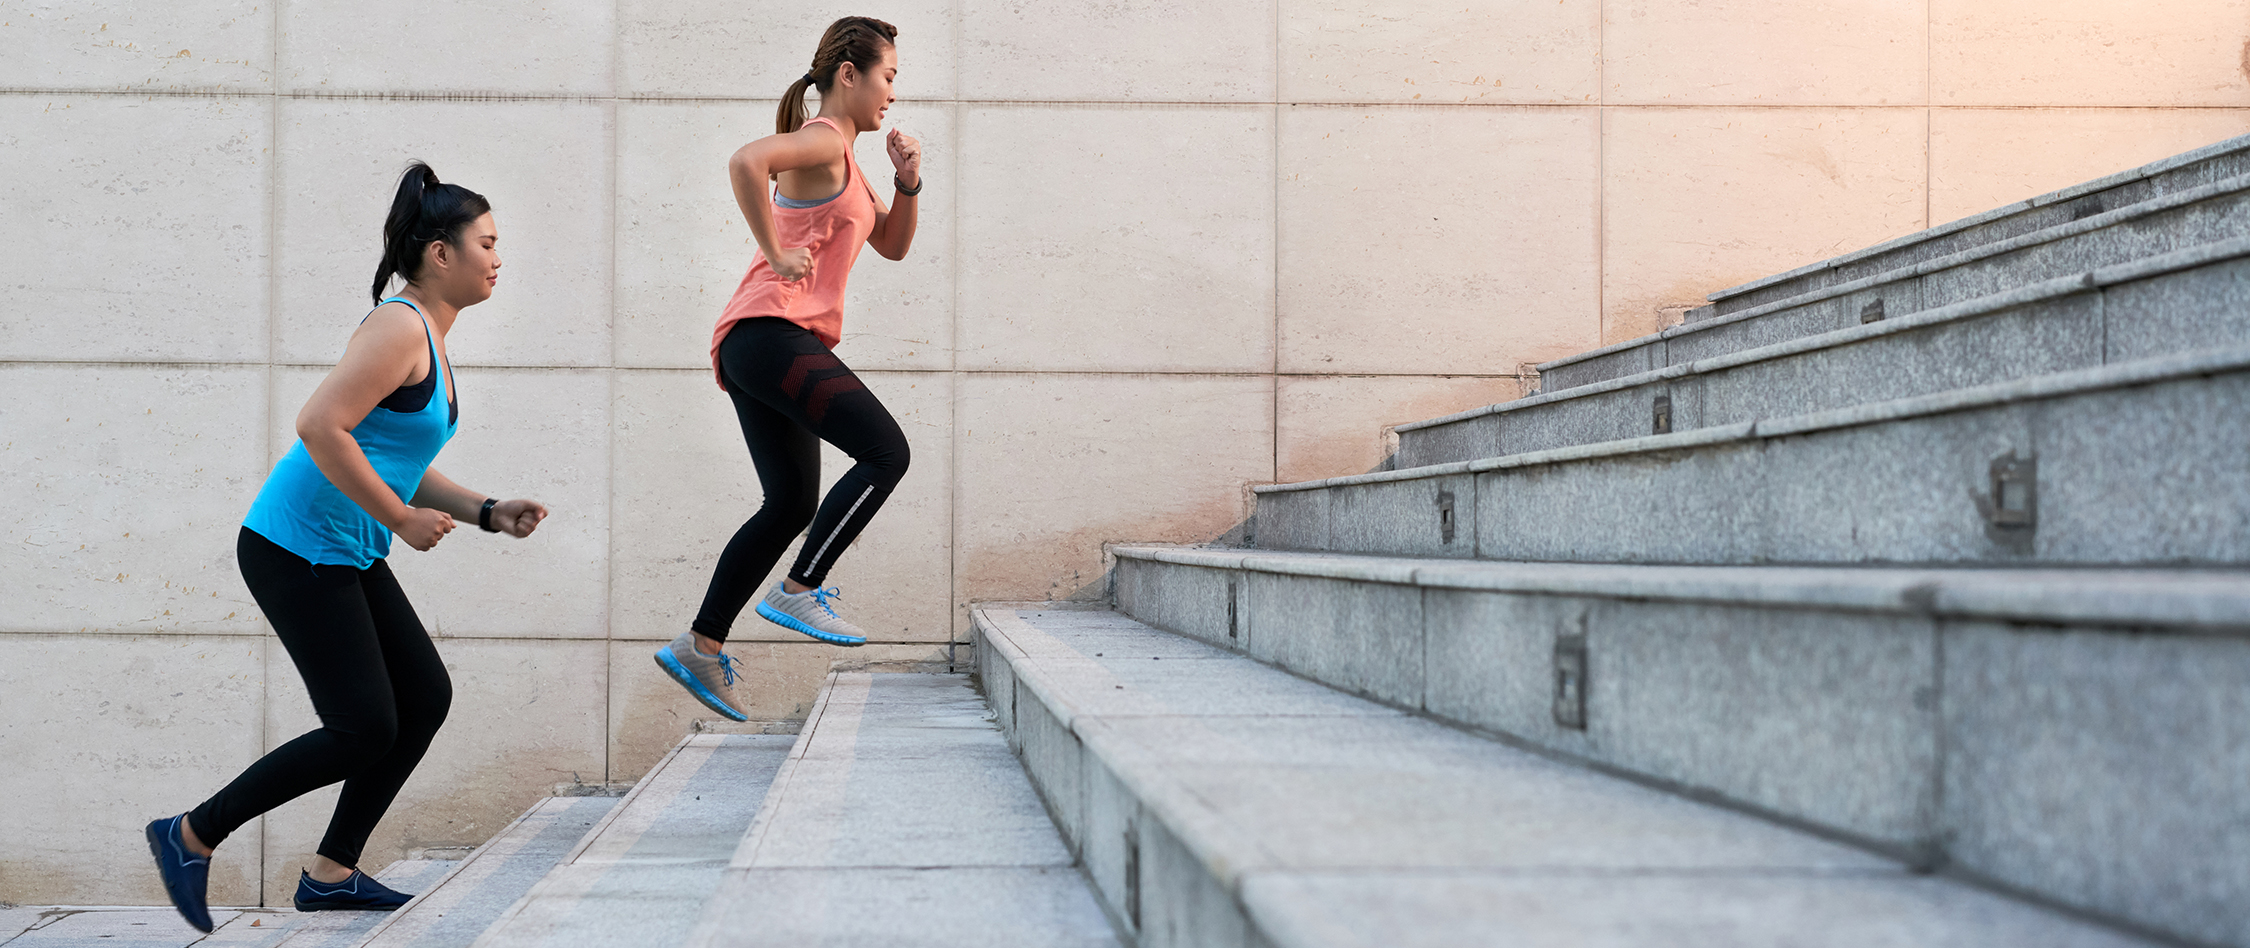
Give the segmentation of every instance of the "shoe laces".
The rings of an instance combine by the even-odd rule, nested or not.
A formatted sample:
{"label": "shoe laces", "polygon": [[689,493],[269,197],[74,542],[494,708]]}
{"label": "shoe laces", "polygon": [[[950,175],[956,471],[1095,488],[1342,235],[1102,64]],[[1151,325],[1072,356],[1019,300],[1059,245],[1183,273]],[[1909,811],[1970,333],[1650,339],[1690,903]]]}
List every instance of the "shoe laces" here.
{"label": "shoe laces", "polygon": [[722,651],[713,656],[720,662],[725,685],[731,688],[735,683],[737,676],[733,658]]}
{"label": "shoe laces", "polygon": [[816,604],[832,618],[841,618],[829,603],[830,598],[841,598],[839,588],[831,587],[824,589],[815,587],[807,592],[812,596]]}

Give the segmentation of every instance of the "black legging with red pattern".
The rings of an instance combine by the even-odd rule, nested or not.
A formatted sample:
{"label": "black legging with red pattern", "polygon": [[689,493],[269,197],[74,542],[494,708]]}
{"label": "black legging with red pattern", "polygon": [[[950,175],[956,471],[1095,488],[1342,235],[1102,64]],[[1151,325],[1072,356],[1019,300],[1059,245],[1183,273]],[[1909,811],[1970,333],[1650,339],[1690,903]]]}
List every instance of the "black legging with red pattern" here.
{"label": "black legging with red pattern", "polygon": [[[792,540],[810,524],[805,543],[788,576],[794,581],[818,587],[834,563],[877,512],[909,467],[910,449],[894,418],[849,368],[809,330],[782,319],[769,317],[738,321],[719,348],[719,367],[764,491],[763,505],[736,533],[722,553],[693,629],[720,641]],[[856,461],[822,500],[819,495],[819,441],[834,445]]]}

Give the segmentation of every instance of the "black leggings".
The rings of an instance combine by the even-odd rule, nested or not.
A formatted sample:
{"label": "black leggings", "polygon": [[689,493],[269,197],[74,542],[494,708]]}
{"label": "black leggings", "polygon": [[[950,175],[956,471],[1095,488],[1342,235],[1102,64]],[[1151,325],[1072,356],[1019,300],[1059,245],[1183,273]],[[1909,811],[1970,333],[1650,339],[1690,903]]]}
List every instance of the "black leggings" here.
{"label": "black leggings", "polygon": [[[736,533],[721,555],[692,630],[720,641],[795,536],[811,528],[788,577],[806,586],[819,586],[834,563],[875,514],[909,468],[909,446],[893,417],[842,361],[810,331],[786,320],[768,317],[736,322],[719,349],[719,365],[763,489],[763,505]],[[856,461],[822,500],[819,495],[819,441],[826,440]]]}
{"label": "black leggings", "polygon": [[342,781],[342,792],[318,853],[347,867],[356,867],[366,841],[448,715],[452,688],[444,663],[383,559],[363,570],[341,565],[314,565],[245,526],[238,537],[238,559],[243,578],[298,669],[323,726],[272,750],[188,816],[203,844],[216,846],[243,824],[307,792]]}

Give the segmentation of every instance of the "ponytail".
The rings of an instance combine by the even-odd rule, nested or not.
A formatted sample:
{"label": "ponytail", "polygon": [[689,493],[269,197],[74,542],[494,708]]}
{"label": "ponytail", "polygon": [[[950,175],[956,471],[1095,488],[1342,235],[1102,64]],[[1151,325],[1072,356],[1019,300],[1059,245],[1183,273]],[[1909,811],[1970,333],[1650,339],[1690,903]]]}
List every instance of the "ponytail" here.
{"label": "ponytail", "polygon": [[786,134],[800,130],[807,120],[805,93],[808,88],[818,88],[824,95],[833,87],[840,63],[850,62],[863,72],[873,70],[881,61],[883,52],[894,45],[897,31],[893,25],[871,17],[848,16],[835,21],[823,34],[810,69],[789,87],[777,109],[776,134]]}
{"label": "ponytail", "polygon": [[441,183],[429,165],[416,160],[403,172],[383,228],[384,248],[370,294],[379,305],[395,274],[410,283],[417,277],[426,246],[433,241],[458,242],[463,228],[491,210],[486,198],[461,186]]}
{"label": "ponytail", "polygon": [[791,84],[781,100],[777,113],[776,124],[777,134],[786,134],[799,130],[807,120],[805,97],[807,90],[815,85],[809,73]]}

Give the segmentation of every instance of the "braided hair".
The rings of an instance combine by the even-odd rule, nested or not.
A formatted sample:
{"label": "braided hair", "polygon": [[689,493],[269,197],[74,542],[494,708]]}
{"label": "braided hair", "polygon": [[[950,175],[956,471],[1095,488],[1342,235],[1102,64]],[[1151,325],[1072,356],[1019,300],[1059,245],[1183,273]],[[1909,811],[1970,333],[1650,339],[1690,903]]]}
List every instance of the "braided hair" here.
{"label": "braided hair", "polygon": [[848,16],[835,21],[823,35],[810,68],[805,75],[793,83],[783,97],[777,110],[776,129],[779,134],[791,133],[801,128],[807,120],[805,93],[808,88],[817,88],[825,95],[833,88],[840,64],[850,62],[863,72],[873,70],[880,63],[884,51],[894,44],[897,32],[894,26],[884,21],[868,17]]}

